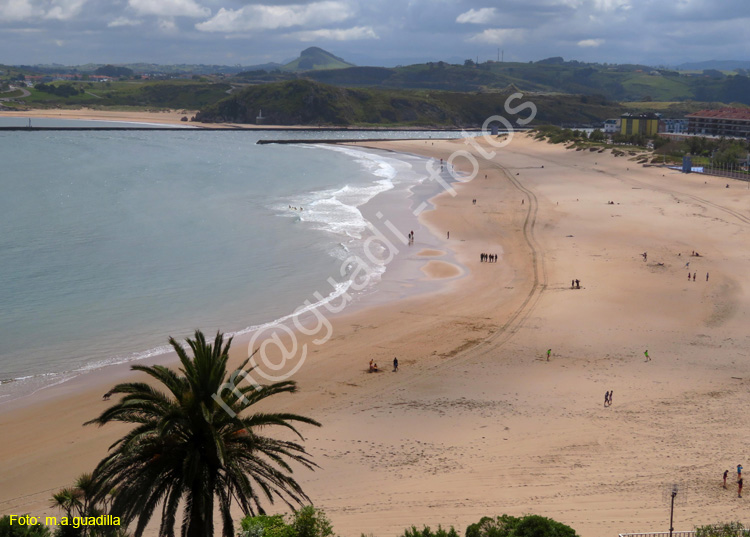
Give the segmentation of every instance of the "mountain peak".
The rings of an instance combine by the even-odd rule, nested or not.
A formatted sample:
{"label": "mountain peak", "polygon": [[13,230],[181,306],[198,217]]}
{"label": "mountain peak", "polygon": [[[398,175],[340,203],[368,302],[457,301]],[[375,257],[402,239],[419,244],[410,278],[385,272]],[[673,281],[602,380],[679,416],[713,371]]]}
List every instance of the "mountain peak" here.
{"label": "mountain peak", "polygon": [[321,48],[313,46],[303,50],[298,58],[283,66],[281,70],[290,71],[302,71],[345,68],[354,66],[355,65],[346,61]]}

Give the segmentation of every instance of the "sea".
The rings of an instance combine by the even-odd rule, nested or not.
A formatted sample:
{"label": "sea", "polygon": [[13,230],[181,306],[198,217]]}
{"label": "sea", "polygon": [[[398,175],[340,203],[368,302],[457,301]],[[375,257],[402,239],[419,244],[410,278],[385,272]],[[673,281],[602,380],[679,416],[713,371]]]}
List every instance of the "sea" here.
{"label": "sea", "polygon": [[[238,335],[291,315],[306,299],[313,307],[344,292],[348,288],[346,260],[362,253],[372,232],[360,208],[378,196],[389,191],[388,210],[409,214],[416,201],[415,191],[425,200],[438,192],[440,185],[428,183],[425,158],[322,144],[256,145],[260,138],[455,138],[456,132],[352,131],[202,131],[187,128],[179,131],[0,131],[0,184],[0,404],[108,365],[141,360],[168,352],[168,336],[183,339],[199,328],[209,336],[218,331]],[[388,266],[382,265],[353,301],[378,293],[378,283]],[[111,126],[105,123],[33,119],[33,126]],[[28,124],[24,118],[0,118],[0,126]]]}

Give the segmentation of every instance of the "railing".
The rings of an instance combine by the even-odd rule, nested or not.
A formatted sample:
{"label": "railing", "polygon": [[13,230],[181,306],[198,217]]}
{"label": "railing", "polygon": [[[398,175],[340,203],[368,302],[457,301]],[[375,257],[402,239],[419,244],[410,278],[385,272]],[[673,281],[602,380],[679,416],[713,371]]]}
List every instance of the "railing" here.
{"label": "railing", "polygon": [[[670,532],[656,532],[634,533],[625,533],[619,534],[619,537],[658,537],[669,536]],[[672,537],[694,537],[696,533],[695,531],[673,531],[671,533]]]}

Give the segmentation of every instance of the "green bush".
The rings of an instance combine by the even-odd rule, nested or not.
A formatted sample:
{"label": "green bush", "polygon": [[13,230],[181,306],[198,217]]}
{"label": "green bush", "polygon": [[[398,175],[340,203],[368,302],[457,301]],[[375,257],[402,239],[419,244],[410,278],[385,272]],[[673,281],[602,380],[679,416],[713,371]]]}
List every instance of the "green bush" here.
{"label": "green bush", "polygon": [[244,518],[241,522],[242,531],[238,534],[242,537],[292,537],[292,527],[286,524],[282,515],[266,516],[268,515],[260,515],[258,516],[249,516]]}
{"label": "green bush", "polygon": [[744,528],[743,524],[740,521],[736,522],[721,523],[696,527],[696,537],[735,537],[746,536],[750,534],[750,530]]}
{"label": "green bush", "polygon": [[506,515],[502,515],[494,519],[490,517],[484,517],[478,522],[469,526],[466,531],[466,537],[577,537],[576,531],[566,525],[548,518],[536,515],[527,515],[521,518]]}
{"label": "green bush", "polygon": [[50,532],[47,527],[40,523],[33,525],[20,525],[15,522],[11,525],[10,520],[10,516],[7,515],[0,518],[0,537],[50,537]]}
{"label": "green bush", "polygon": [[268,516],[264,515],[256,516],[248,516],[241,520],[242,530],[238,533],[239,537],[330,537],[334,536],[332,525],[323,511],[310,506],[305,506],[288,517],[288,522],[283,515]]}
{"label": "green bush", "polygon": [[419,530],[415,525],[405,531],[402,537],[458,537],[458,532],[451,526],[450,530],[446,530],[439,525],[437,529],[434,533],[428,526],[424,526],[422,530]]}

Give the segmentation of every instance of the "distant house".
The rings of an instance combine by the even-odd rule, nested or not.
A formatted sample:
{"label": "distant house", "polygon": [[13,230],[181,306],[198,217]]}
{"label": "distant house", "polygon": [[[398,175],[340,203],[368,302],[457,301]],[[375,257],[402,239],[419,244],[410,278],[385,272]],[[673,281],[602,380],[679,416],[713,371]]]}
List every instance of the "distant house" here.
{"label": "distant house", "polygon": [[648,136],[654,136],[658,133],[659,123],[659,116],[653,113],[648,113],[636,114],[626,113],[621,116],[620,121],[620,133],[624,135],[640,134]]}
{"label": "distant house", "polygon": [[608,119],[604,121],[603,132],[606,134],[614,134],[620,131],[620,123],[621,123],[620,119]]}
{"label": "distant house", "polygon": [[699,135],[733,137],[750,138],[750,109],[732,108],[728,107],[714,110],[704,110],[687,115],[688,121],[688,133]]}

